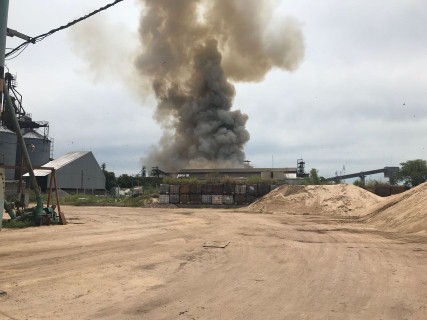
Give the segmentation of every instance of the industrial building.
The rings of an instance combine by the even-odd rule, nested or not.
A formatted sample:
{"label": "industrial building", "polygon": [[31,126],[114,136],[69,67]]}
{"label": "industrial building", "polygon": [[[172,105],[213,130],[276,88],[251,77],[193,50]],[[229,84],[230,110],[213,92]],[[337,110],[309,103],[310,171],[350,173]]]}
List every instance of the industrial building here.
{"label": "industrial building", "polygon": [[177,178],[184,177],[193,177],[199,180],[205,180],[221,178],[240,179],[246,179],[252,177],[258,177],[262,179],[270,179],[278,181],[282,181],[290,179],[297,179],[297,168],[260,168],[244,167],[242,168],[229,168],[207,169],[181,169],[177,174]]}
{"label": "industrial building", "polygon": [[[101,194],[105,193],[105,176],[92,152],[88,151],[80,151],[76,152],[70,152],[58,158],[43,165],[42,168],[51,168],[55,170],[57,186],[60,189],[69,193],[78,193]],[[37,181],[42,192],[46,192],[49,187],[52,176],[51,170],[37,169],[34,171]]]}
{"label": "industrial building", "polygon": [[[8,72],[5,76],[5,81],[11,100],[13,111],[0,105],[0,164],[5,166],[5,175],[6,185],[11,192],[17,192],[17,185],[21,185],[22,175],[27,169],[23,162],[23,151],[16,134],[10,112],[14,112],[20,128],[32,167],[37,168],[43,167],[55,170],[57,187],[71,193],[105,193],[105,177],[92,152],[85,151],[68,153],[53,161],[53,140],[49,136],[49,123],[45,121],[34,121],[31,115],[24,108],[22,102],[22,96],[17,90],[16,76]],[[42,192],[46,192],[49,187],[52,176],[52,170],[35,170],[37,181]],[[29,180],[25,185],[29,187]],[[29,176],[25,173],[24,177]]]}
{"label": "industrial building", "polygon": [[[53,153],[53,143],[49,136],[49,122],[45,121],[34,121],[31,115],[24,108],[22,102],[22,95],[17,91],[16,78],[9,72],[5,74],[5,81],[7,85],[8,91],[12,101],[14,112],[21,130],[31,163],[35,167],[43,165],[51,160]],[[6,181],[20,180],[22,163],[22,151],[21,147],[17,141],[17,136],[14,131],[14,127],[8,110],[2,105],[0,109],[0,162],[7,166],[6,173]],[[13,168],[15,166],[18,168]]]}

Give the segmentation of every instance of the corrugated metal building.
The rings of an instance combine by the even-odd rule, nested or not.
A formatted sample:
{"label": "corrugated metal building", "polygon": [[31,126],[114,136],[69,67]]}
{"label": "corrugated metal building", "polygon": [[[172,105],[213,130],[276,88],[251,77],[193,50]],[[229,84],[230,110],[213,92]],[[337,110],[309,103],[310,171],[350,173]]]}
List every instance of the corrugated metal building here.
{"label": "corrugated metal building", "polygon": [[[97,194],[105,192],[105,182],[106,178],[92,152],[88,151],[80,151],[78,152],[71,152],[64,155],[59,158],[49,162],[41,167],[53,168],[55,169],[58,188],[70,193],[88,193]],[[37,169],[33,171],[43,192],[45,192],[48,188],[50,183],[51,171]]]}

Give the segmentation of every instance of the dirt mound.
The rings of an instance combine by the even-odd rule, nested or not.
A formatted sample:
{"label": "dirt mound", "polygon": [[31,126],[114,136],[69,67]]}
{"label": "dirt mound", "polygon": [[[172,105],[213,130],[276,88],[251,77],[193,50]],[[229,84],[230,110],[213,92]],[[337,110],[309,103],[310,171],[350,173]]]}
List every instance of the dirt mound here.
{"label": "dirt mound", "polygon": [[383,202],[383,198],[377,196],[359,187],[345,184],[339,185],[292,186],[288,185],[279,187],[252,204],[245,209],[255,212],[288,213],[293,214],[335,215],[348,216],[360,216],[361,212],[374,205]]}
{"label": "dirt mound", "polygon": [[373,224],[376,228],[388,231],[394,231],[408,233],[427,233],[427,183],[424,183],[416,187],[403,193],[388,198],[385,202],[372,207],[365,212],[366,216],[361,220]]}

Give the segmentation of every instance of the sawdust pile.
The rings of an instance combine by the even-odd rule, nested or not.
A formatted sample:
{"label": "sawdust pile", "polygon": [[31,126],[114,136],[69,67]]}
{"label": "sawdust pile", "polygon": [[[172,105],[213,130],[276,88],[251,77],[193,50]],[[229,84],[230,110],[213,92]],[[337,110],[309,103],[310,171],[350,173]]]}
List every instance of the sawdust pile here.
{"label": "sawdust pile", "polygon": [[339,216],[348,217],[358,217],[358,222],[363,222],[379,230],[406,233],[427,234],[427,182],[406,192],[386,198],[382,198],[370,192],[356,186],[343,184],[339,185],[299,186],[281,186],[253,203],[245,209],[253,212],[298,214]]}
{"label": "sawdust pile", "polygon": [[254,212],[277,213],[323,215],[356,216],[360,216],[360,213],[376,204],[384,202],[384,199],[361,188],[351,185],[342,184],[340,185],[324,185],[302,186],[294,186],[286,185],[279,187],[250,205],[247,209]]}
{"label": "sawdust pile", "polygon": [[414,233],[427,234],[427,183],[424,183],[416,187],[403,193],[386,198],[385,202],[375,205],[361,214],[364,215],[362,220],[374,226],[379,229],[387,231],[393,231],[405,233]]}

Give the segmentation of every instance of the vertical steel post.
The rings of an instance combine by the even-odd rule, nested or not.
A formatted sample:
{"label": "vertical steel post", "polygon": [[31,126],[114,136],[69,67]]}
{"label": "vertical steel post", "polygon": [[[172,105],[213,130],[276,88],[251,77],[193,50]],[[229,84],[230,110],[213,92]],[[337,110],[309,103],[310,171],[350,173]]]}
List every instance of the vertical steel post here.
{"label": "vertical steel post", "polygon": [[52,190],[53,175],[54,169],[53,170],[52,168],[51,173],[49,180],[49,185],[48,192],[49,192],[48,194],[47,205],[45,206],[49,207],[50,203],[51,196]]}
{"label": "vertical steel post", "polygon": [[2,167],[0,167],[0,231],[2,227],[3,215],[4,211],[5,191],[5,169]]}
{"label": "vertical steel post", "polygon": [[4,76],[5,58],[6,46],[7,28],[8,12],[9,4],[9,0],[1,0],[0,3],[0,105],[2,105],[3,101],[3,88]]}
{"label": "vertical steel post", "polygon": [[[3,88],[4,76],[5,58],[6,46],[7,26],[8,10],[9,4],[9,0],[1,0],[0,3],[0,110],[2,109],[3,101]],[[0,181],[0,228],[1,230],[4,208],[4,190],[5,170],[1,168]],[[0,116],[1,119],[1,113]]]}

